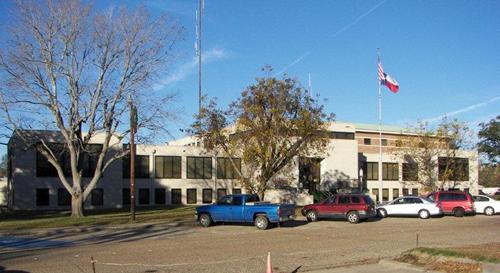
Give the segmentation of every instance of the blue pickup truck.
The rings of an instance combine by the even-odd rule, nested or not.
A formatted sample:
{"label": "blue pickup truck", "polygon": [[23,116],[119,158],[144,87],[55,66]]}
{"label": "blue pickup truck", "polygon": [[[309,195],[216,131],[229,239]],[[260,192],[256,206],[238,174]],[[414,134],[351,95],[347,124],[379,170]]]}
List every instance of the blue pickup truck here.
{"label": "blue pickup truck", "polygon": [[259,229],[263,230],[267,229],[270,225],[284,222],[289,220],[293,220],[295,215],[295,206],[292,204],[273,204],[266,202],[259,202],[259,198],[257,195],[245,194],[241,194],[237,195],[227,195],[220,198],[217,203],[211,205],[201,206],[196,209],[195,219],[204,227],[208,227],[215,223],[222,222],[229,222],[252,223]]}

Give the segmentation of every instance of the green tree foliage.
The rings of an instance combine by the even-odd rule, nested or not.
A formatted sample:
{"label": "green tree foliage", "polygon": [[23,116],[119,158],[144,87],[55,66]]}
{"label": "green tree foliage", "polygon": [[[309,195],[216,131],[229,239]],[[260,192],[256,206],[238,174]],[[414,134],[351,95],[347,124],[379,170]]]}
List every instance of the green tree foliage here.
{"label": "green tree foliage", "polygon": [[498,116],[494,119],[492,119],[487,123],[480,123],[479,125],[481,128],[478,134],[479,140],[478,146],[479,152],[485,155],[491,164],[497,165],[500,161],[500,116]]}
{"label": "green tree foliage", "polygon": [[482,164],[479,169],[479,184],[485,187],[500,187],[500,165],[486,164]]}
{"label": "green tree foliage", "polygon": [[318,103],[305,89],[300,86],[297,80],[287,77],[280,79],[273,77],[256,78],[256,83],[246,88],[238,99],[230,104],[226,110],[219,109],[215,100],[210,100],[197,117],[197,121],[192,126],[190,130],[192,134],[201,139],[205,148],[214,151],[220,151],[229,158],[241,157],[245,171],[240,172],[240,180],[244,187],[251,192],[259,194],[262,199],[266,190],[274,186],[272,180],[278,173],[291,164],[296,156],[300,156],[324,150],[329,142],[327,131],[328,122],[333,121],[334,115],[325,113],[324,106]]}

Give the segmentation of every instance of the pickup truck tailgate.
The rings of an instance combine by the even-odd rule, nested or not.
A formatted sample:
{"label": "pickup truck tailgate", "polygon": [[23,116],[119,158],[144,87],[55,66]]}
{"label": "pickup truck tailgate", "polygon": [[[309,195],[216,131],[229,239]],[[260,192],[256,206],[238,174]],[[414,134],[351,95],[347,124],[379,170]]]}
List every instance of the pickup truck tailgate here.
{"label": "pickup truck tailgate", "polygon": [[280,215],[281,217],[286,216],[294,216],[295,214],[295,206],[292,204],[280,204],[279,207]]}

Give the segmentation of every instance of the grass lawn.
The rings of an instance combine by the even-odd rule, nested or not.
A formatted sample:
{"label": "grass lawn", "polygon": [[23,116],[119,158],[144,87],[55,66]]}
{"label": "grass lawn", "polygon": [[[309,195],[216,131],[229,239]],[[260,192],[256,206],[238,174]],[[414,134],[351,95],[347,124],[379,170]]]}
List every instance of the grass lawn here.
{"label": "grass lawn", "polygon": [[[92,226],[117,225],[131,223],[130,218],[130,214],[128,210],[121,210],[93,211],[86,211],[86,216],[81,218],[70,218],[70,212],[8,212],[0,214],[0,232],[25,230],[35,228],[81,227]],[[135,223],[158,222],[180,220],[187,220],[194,219],[195,207],[189,206],[184,207],[175,207],[153,208],[143,209],[139,207],[136,211],[136,219]]]}
{"label": "grass lawn", "polygon": [[477,261],[481,262],[500,263],[500,243],[491,243],[487,244],[465,246],[456,248],[418,248],[414,250],[434,256],[440,255],[442,256],[458,258],[466,258]]}

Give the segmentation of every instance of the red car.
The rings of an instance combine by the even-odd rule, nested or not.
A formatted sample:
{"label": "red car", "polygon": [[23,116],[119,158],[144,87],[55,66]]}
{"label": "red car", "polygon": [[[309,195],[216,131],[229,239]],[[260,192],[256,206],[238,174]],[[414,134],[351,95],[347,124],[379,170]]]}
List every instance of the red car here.
{"label": "red car", "polygon": [[435,201],[441,208],[444,214],[449,214],[453,215],[457,217],[462,217],[466,214],[474,214],[475,212],[474,202],[472,197],[469,193],[462,191],[437,191],[427,195],[427,199],[428,198]]}
{"label": "red car", "polygon": [[374,202],[369,196],[360,194],[340,194],[333,196],[320,203],[307,205],[302,209],[302,215],[306,217],[308,221],[316,221],[322,218],[338,218],[345,219],[351,223],[358,223],[360,220],[376,216],[376,212]]}

